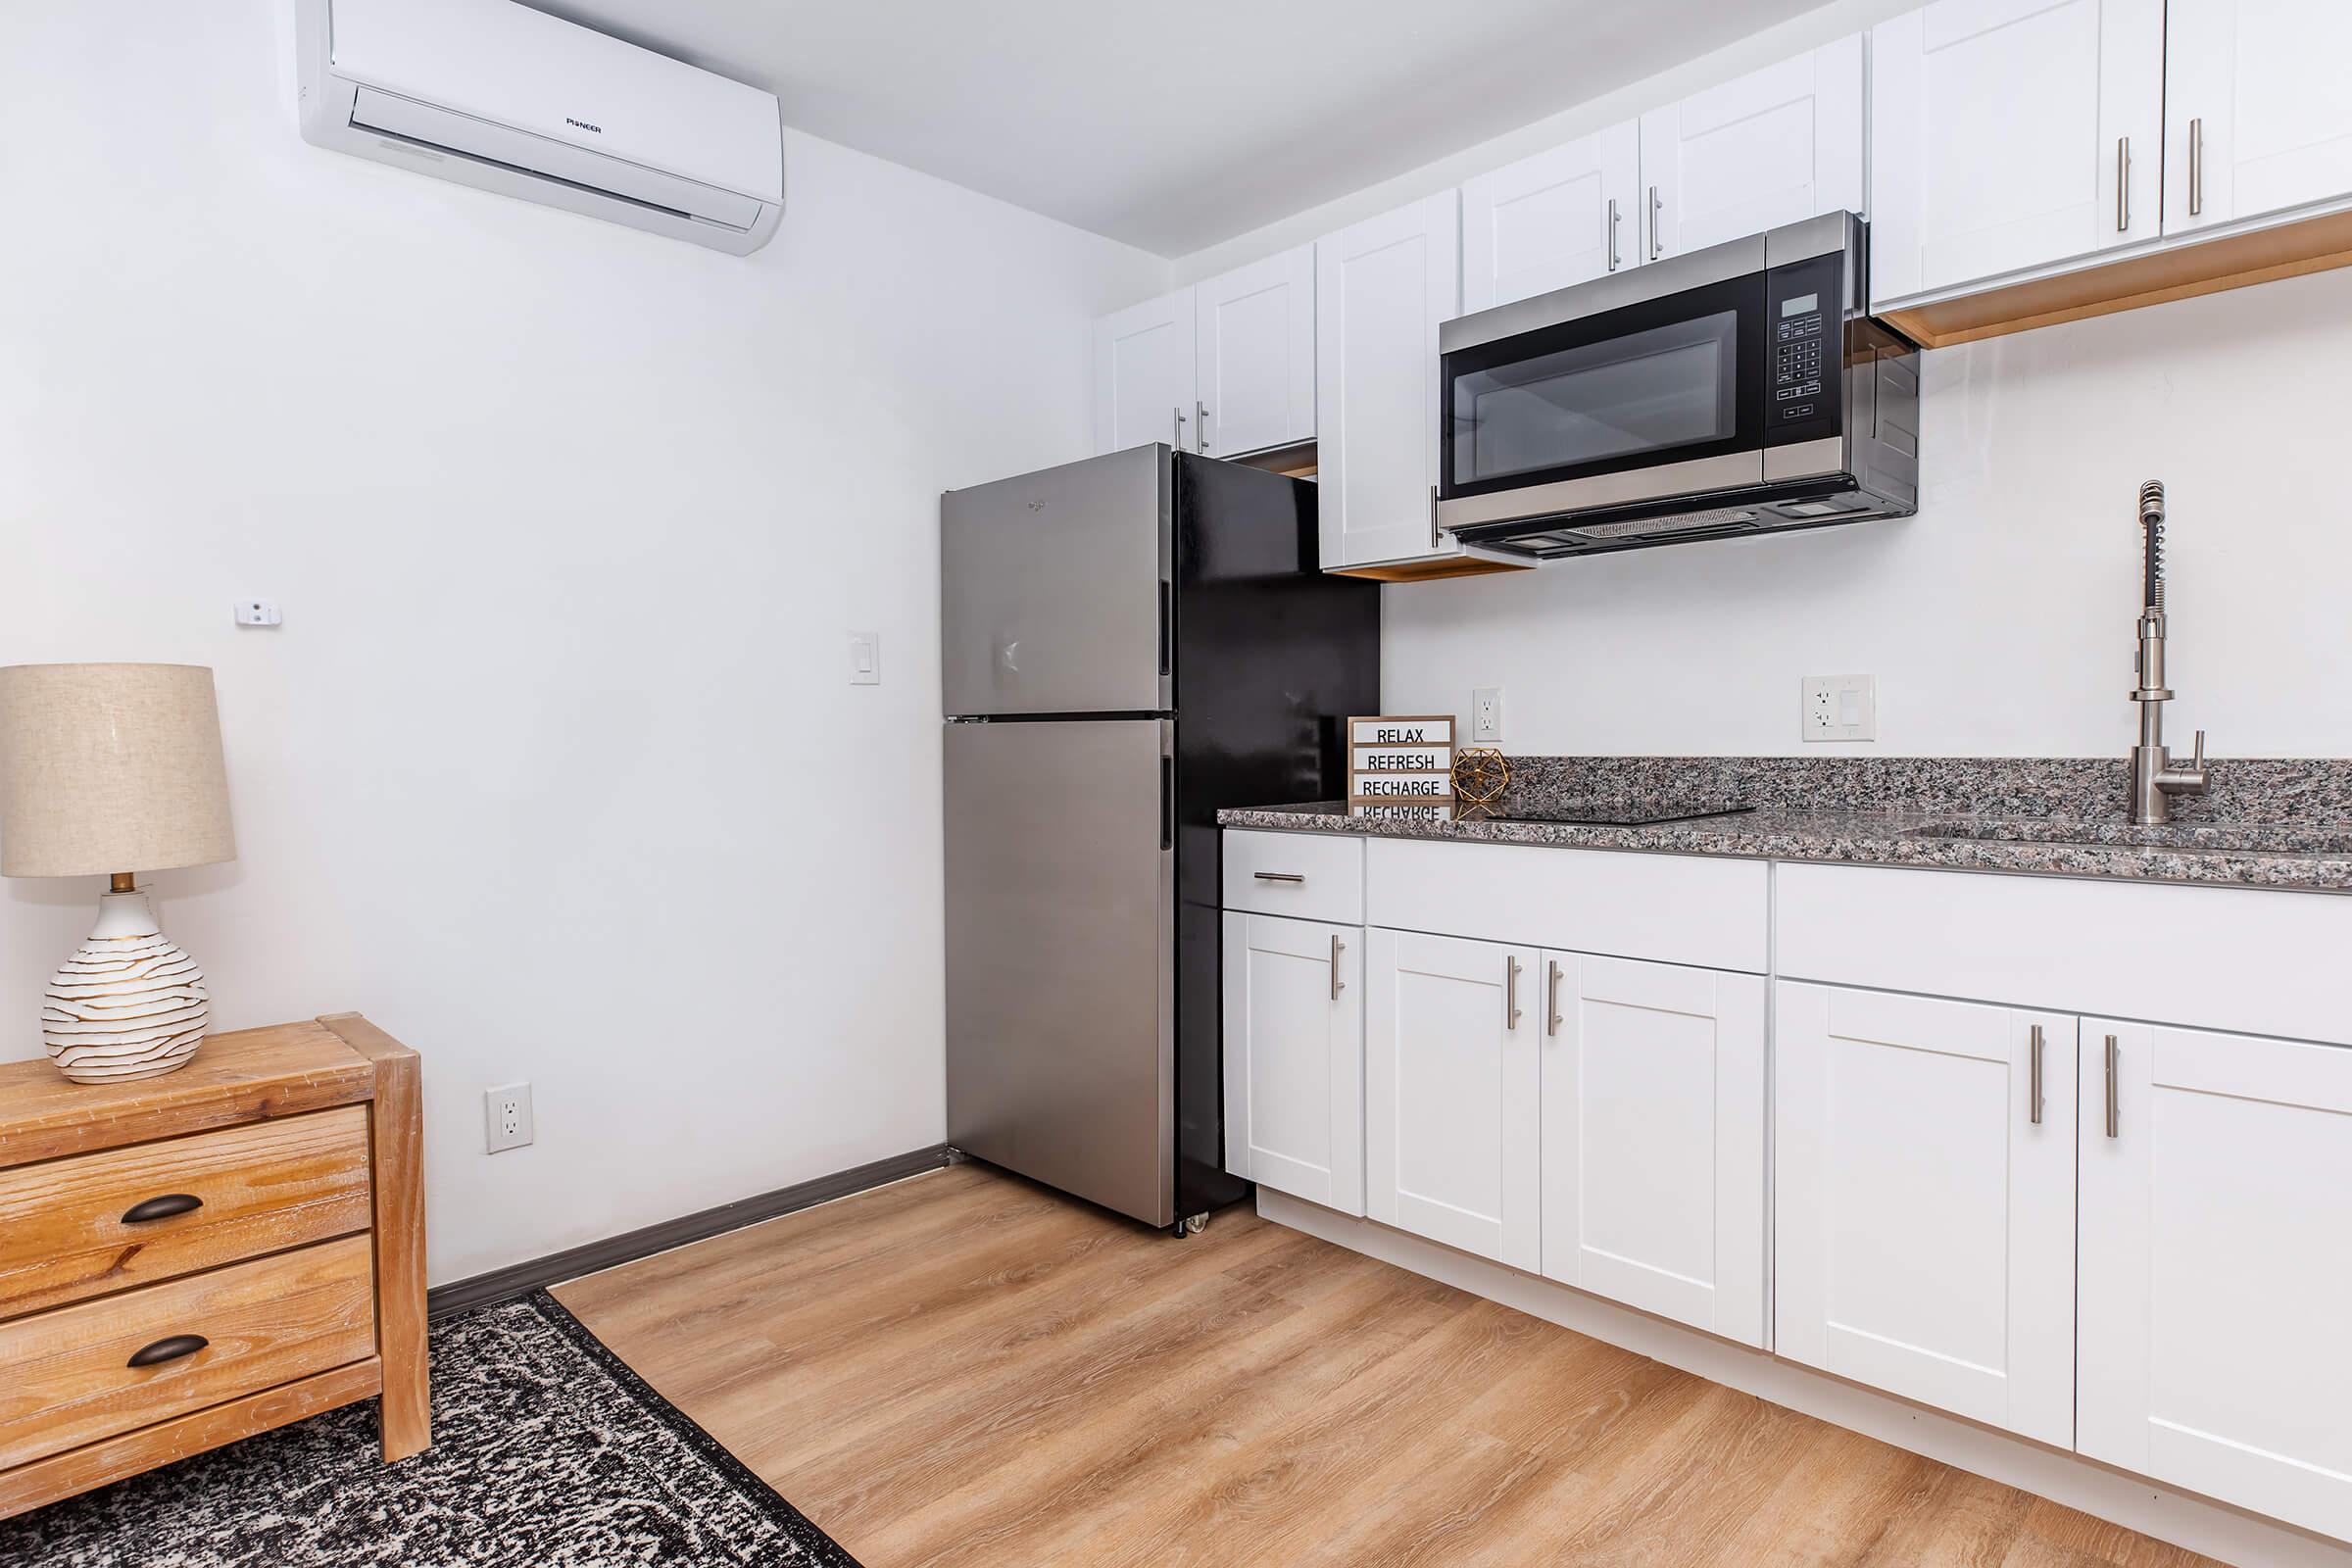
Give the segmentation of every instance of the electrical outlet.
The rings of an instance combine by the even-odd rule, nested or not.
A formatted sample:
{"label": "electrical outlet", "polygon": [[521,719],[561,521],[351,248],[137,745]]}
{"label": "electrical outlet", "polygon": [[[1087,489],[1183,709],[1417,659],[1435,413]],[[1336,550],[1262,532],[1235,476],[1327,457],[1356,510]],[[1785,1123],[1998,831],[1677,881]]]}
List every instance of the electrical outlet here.
{"label": "electrical outlet", "polygon": [[1474,688],[1471,714],[1471,741],[1475,744],[1500,744],[1501,738],[1503,690],[1499,687]]}
{"label": "electrical outlet", "polygon": [[487,1152],[492,1153],[532,1144],[535,1140],[531,1084],[522,1082],[484,1091]]}
{"label": "electrical outlet", "polygon": [[1801,684],[1800,735],[1807,742],[1876,741],[1876,700],[1875,677],[1869,673],[1804,678]]}
{"label": "electrical outlet", "polygon": [[238,625],[256,627],[274,627],[282,624],[282,615],[276,603],[264,600],[239,600],[233,606],[234,619]]}

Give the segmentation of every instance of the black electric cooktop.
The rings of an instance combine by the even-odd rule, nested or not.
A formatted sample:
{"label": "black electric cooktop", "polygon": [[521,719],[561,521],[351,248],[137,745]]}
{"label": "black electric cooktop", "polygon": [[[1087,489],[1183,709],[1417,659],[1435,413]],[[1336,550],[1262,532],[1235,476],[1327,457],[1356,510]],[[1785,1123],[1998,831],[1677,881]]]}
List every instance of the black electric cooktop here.
{"label": "black electric cooktop", "polygon": [[1504,807],[1487,811],[1485,819],[1576,825],[1634,826],[1741,814],[1756,809],[1751,804],[1726,801],[1638,800],[1568,800],[1542,806]]}

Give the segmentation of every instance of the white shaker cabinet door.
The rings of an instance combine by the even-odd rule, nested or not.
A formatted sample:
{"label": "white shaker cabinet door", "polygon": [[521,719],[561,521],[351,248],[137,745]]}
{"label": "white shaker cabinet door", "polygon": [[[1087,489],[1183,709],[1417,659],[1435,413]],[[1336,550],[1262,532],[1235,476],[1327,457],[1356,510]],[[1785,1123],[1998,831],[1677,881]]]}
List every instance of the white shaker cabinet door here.
{"label": "white shaker cabinet door", "polygon": [[1436,502],[1439,422],[1439,325],[1459,313],[1459,211],[1457,194],[1450,190],[1324,237],[1316,243],[1316,335],[1320,563],[1330,568],[1459,555],[1459,547],[1438,539]]}
{"label": "white shaker cabinet door", "polygon": [[2165,0],[1940,0],[1874,28],[1871,61],[1872,294],[1881,303],[2046,268],[2158,236],[2163,111]]}
{"label": "white shaker cabinet door", "polygon": [[1765,980],[1760,976],[1561,953],[1543,955],[1543,1273],[1555,1280],[1755,1347],[1766,1343],[1766,1121]]}
{"label": "white shaker cabinet door", "polygon": [[1360,928],[1228,910],[1223,917],[1223,1031],[1226,1165],[1229,1173],[1348,1214],[1363,1214],[1362,941]]}
{"label": "white shaker cabinet door", "polygon": [[2346,1302],[2352,1302],[2352,1049],[2085,1019],[2081,1061],[2081,1358],[2078,1448],[2091,1457],[2339,1538],[2352,1538],[2352,1338],[2346,1331]]}
{"label": "white shaker cabinet door", "polygon": [[2170,0],[2167,24],[2165,232],[2183,232],[2352,195],[2352,94],[2345,85],[2346,61],[2352,59],[2352,7],[2341,0]]}
{"label": "white shaker cabinet door", "polygon": [[1539,1045],[1542,1035],[1539,954],[1533,949],[1373,928],[1366,933],[1366,1212],[1373,1219],[1530,1272],[1541,1266]]}
{"label": "white shaker cabinet door", "polygon": [[2050,1444],[2071,1447],[2074,1439],[2076,1019],[1934,999],[1779,982],[1776,995],[1776,1351],[1790,1359]]}
{"label": "white shaker cabinet door", "polygon": [[1108,453],[1151,442],[1165,442],[1182,451],[1197,450],[1193,427],[1196,401],[1195,294],[1189,287],[1101,318],[1095,322],[1094,343],[1097,453]]}
{"label": "white shaker cabinet door", "polygon": [[1196,284],[1198,363],[1197,450],[1215,456],[1230,456],[1308,441],[1315,437],[1314,250],[1310,243]]}
{"label": "white shaker cabinet door", "polygon": [[1864,211],[1864,37],[1856,34],[1644,114],[1641,121],[1642,219],[1645,260],[1683,254],[1836,211]]}
{"label": "white shaker cabinet door", "polygon": [[1462,309],[1465,315],[1584,282],[1637,263],[1640,238],[1638,196],[1640,152],[1638,124],[1629,121],[1467,180],[1462,188]]}

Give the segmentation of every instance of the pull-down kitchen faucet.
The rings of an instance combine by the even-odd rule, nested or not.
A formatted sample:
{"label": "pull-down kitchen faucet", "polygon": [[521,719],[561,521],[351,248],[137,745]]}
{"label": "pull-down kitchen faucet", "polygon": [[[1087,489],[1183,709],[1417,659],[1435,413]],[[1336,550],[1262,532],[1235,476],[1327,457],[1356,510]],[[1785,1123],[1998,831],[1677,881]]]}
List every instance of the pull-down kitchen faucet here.
{"label": "pull-down kitchen faucet", "polygon": [[2203,795],[2208,788],[2204,730],[2197,730],[2193,761],[2186,767],[2175,766],[2163,738],[2163,705],[2176,695],[2165,686],[2165,648],[2167,629],[2163,558],[2165,493],[2162,481],[2150,480],[2140,487],[2138,511],[2143,537],[2143,607],[2137,624],[2137,687],[2129,697],[2139,706],[2139,741],[2131,751],[2132,820],[2139,824],[2160,824],[2168,819],[2172,795]]}

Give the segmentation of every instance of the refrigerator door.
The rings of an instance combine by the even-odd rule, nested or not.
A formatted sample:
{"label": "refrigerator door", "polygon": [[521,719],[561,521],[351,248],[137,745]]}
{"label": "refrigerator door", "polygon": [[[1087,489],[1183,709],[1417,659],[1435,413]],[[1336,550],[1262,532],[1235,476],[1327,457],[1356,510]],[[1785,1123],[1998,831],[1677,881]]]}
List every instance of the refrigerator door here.
{"label": "refrigerator door", "polygon": [[948,723],[944,747],[948,1138],[959,1150],[1147,1222],[1173,1222],[1174,1050],[1173,722],[1154,719]]}
{"label": "refrigerator door", "polygon": [[1173,707],[1170,673],[1170,451],[1164,446],[1147,446],[943,495],[941,520],[943,711],[950,716],[1167,711]]}

